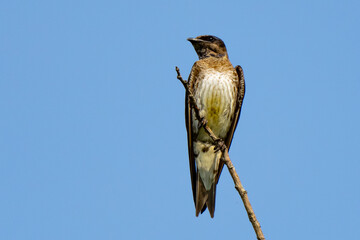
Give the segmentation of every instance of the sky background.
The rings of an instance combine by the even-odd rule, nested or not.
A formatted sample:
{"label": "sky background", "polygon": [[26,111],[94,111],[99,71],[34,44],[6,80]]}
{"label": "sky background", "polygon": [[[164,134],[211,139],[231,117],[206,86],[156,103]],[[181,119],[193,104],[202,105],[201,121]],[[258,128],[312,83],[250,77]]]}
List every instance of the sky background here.
{"label": "sky background", "polygon": [[232,64],[242,66],[245,74],[246,92],[241,117],[229,152],[267,239],[352,239],[360,234],[360,31],[360,6],[358,1],[178,1],[60,1],[23,1],[13,0],[0,2],[0,239],[6,240],[110,239],[257,239],[226,167],[217,188],[215,219],[211,219],[207,211],[196,219],[190,180],[184,113],[184,89],[176,78],[175,65],[179,68],[186,79],[197,56],[187,38],[210,33],[225,40]]}

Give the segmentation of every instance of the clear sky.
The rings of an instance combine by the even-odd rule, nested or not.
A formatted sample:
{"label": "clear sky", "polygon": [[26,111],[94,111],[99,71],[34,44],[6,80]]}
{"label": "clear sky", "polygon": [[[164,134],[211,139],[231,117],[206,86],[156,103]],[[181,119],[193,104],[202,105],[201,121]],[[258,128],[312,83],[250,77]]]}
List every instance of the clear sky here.
{"label": "clear sky", "polygon": [[204,34],[211,34],[222,38],[227,46],[230,59],[234,65],[240,64],[245,71],[246,92],[242,113],[230,152],[230,156],[246,189],[255,212],[267,239],[331,239],[353,239],[360,235],[360,27],[359,1],[131,1],[24,1],[13,0],[0,2],[0,240],[116,239],[255,239],[255,235],[227,169],[223,171],[217,190],[215,218],[211,219],[207,211],[196,219],[191,189],[184,117],[184,89],[176,79],[175,66],[179,66],[183,76],[187,78],[192,65],[197,59],[196,52],[186,38]]}

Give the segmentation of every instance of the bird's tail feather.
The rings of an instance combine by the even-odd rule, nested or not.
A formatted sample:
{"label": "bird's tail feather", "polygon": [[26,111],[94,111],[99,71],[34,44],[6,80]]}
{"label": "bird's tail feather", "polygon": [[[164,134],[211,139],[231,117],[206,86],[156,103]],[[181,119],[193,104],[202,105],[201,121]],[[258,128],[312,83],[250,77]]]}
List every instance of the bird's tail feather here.
{"label": "bird's tail feather", "polygon": [[214,216],[215,206],[216,186],[216,181],[212,184],[211,188],[207,191],[204,185],[199,173],[197,173],[196,196],[195,206],[196,210],[196,216],[198,216],[200,212],[202,213],[208,208],[211,218],[215,217]]}

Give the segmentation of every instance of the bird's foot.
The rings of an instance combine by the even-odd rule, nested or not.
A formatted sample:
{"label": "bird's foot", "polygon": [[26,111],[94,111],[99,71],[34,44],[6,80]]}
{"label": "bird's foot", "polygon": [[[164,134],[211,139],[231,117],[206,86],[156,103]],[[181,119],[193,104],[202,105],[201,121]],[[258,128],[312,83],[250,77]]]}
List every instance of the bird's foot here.
{"label": "bird's foot", "polygon": [[205,127],[207,124],[207,119],[206,121],[205,117],[201,117],[201,119],[200,119],[198,128],[200,129],[201,127]]}
{"label": "bird's foot", "polygon": [[219,151],[224,152],[226,148],[226,144],[224,142],[221,138],[219,138],[215,140],[215,146],[214,151],[217,152]]}

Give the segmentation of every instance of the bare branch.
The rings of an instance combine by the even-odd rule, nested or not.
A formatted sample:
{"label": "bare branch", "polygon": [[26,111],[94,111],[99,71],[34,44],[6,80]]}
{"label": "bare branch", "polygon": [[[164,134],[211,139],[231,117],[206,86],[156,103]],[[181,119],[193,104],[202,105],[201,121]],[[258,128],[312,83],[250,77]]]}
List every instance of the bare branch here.
{"label": "bare branch", "polygon": [[[253,227],[256,234],[258,240],[266,240],[262,232],[260,224],[256,218],[256,216],[253,210],[247,195],[246,191],[242,185],[238,175],[230,159],[227,148],[223,140],[217,137],[207,125],[207,122],[205,118],[200,116],[200,111],[198,107],[194,98],[193,94],[189,88],[188,81],[183,80],[181,76],[180,71],[178,67],[176,67],[177,79],[181,81],[187,93],[190,103],[191,108],[195,111],[195,115],[198,120],[202,125],[205,130],[209,135],[216,145],[216,149],[222,150],[222,161],[224,161],[234,182],[236,190],[237,190],[242,200],[248,215],[250,221]],[[237,66],[236,69],[240,75],[240,81],[244,82],[243,72],[240,66]],[[244,95],[244,87],[241,90],[240,94]],[[245,85],[242,83],[243,86]]]}
{"label": "bare branch", "polygon": [[178,67],[176,67],[177,77],[178,80],[180,80],[184,87],[188,95],[188,97],[190,100],[190,104],[192,109],[194,110],[196,117],[210,137],[214,142],[218,142],[222,140],[221,139],[217,137],[207,125],[207,120],[204,118],[200,116],[200,111],[197,105],[194,97],[188,86],[188,82],[184,80],[183,79],[180,73],[180,71]]}
{"label": "bare branch", "polygon": [[223,153],[223,160],[226,165],[233,180],[235,185],[235,187],[241,197],[250,221],[256,234],[258,240],[265,240],[265,238],[262,232],[260,224],[258,221],[248,198],[247,192],[242,185],[238,175],[231,161],[228,153],[228,149],[226,149]]}

